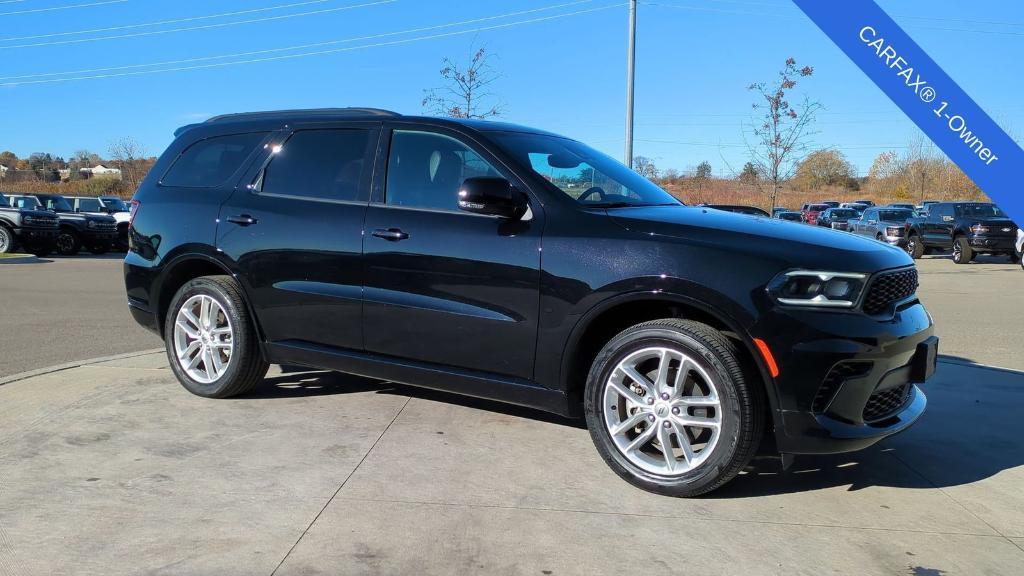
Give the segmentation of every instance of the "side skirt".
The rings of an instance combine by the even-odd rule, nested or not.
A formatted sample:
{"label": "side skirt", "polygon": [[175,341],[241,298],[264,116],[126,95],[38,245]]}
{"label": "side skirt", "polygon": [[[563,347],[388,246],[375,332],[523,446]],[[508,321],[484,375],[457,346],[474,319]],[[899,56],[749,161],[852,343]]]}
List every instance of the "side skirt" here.
{"label": "side skirt", "polygon": [[545,388],[529,380],[505,377],[484,372],[474,371],[325,346],[298,340],[286,340],[264,344],[268,362],[275,364],[292,364],[347,373],[355,375],[413,386],[437,390],[528,407],[570,417],[575,415],[570,410],[565,392]]}

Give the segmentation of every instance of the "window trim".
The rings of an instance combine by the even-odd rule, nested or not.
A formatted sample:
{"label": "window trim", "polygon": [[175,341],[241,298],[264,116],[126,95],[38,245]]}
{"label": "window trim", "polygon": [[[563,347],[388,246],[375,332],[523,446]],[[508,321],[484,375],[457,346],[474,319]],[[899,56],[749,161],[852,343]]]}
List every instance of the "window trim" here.
{"label": "window trim", "polygon": [[[274,130],[249,130],[247,131],[214,134],[194,140],[177,153],[174,159],[164,171],[156,183],[157,187],[168,188],[177,188],[191,190],[210,190],[224,187],[228,183],[234,181],[233,188],[238,182],[237,175],[244,172],[250,164],[254,155],[265,146],[266,142],[275,132]],[[211,186],[189,186],[169,184],[164,182],[170,172],[190,149],[200,143],[211,139],[235,136],[247,135],[249,134],[263,134],[264,138],[256,144],[246,157],[232,173],[226,177],[223,181]]]}

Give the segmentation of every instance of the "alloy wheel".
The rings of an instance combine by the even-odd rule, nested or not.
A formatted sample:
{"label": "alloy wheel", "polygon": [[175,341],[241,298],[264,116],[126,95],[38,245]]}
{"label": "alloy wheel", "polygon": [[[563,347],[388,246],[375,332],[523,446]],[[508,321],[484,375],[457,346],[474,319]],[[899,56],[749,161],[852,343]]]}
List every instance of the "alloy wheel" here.
{"label": "alloy wheel", "polygon": [[10,234],[4,227],[0,227],[0,254],[7,253],[12,248]]}
{"label": "alloy wheel", "polygon": [[232,325],[222,306],[212,297],[204,294],[200,294],[187,299],[178,310],[174,328],[174,347],[177,360],[180,366],[189,377],[198,382],[208,384],[218,380],[228,368],[231,361],[234,344]]}
{"label": "alloy wheel", "polygon": [[917,240],[912,236],[908,241],[906,248],[907,253],[913,257],[915,253],[917,244]]}
{"label": "alloy wheel", "polygon": [[603,412],[607,432],[618,450],[634,465],[650,473],[667,476],[678,476],[700,467],[713,452],[721,433],[722,409],[715,378],[683,351],[662,347],[648,347],[632,353],[618,363],[606,382],[603,397],[605,403]]}
{"label": "alloy wheel", "polygon": [[958,242],[954,242],[952,252],[953,261],[958,263],[962,260],[963,256],[962,248]]}

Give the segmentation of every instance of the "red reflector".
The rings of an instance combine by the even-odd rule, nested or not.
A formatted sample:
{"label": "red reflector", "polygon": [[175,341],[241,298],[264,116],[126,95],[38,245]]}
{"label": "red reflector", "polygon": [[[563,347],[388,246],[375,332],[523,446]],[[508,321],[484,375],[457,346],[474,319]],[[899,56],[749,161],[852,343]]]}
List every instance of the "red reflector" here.
{"label": "red reflector", "polygon": [[779,373],[778,366],[767,344],[762,339],[754,338],[754,342],[761,354],[768,368],[770,373],[773,378],[778,377]]}
{"label": "red reflector", "polygon": [[137,200],[133,199],[130,201],[129,222],[129,227],[133,227],[134,220],[141,205],[141,203]]}

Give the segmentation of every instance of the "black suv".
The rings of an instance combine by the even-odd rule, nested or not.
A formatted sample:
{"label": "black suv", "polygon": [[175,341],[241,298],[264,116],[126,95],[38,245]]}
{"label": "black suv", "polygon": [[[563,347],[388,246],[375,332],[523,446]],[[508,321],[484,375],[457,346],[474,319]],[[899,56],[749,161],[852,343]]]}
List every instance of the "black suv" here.
{"label": "black suv", "polygon": [[979,254],[1000,254],[1008,256],[1014,263],[1018,259],[1014,245],[1018,228],[1003,211],[994,204],[978,202],[941,202],[931,205],[927,216],[909,219],[907,223],[908,235],[907,250],[914,259],[931,252],[952,250],[952,260],[958,264],[968,264]]}
{"label": "black suv", "polygon": [[201,396],[221,398],[251,391],[273,363],[316,367],[524,405],[568,416],[584,415],[598,452],[621,477],[645,489],[685,497],[723,485],[747,464],[767,431],[773,441],[766,444],[784,455],[858,450],[912,425],[927,404],[919,386],[934,370],[937,345],[930,316],[916,297],[917,273],[906,252],[871,240],[797,224],[684,205],[651,182],[584,144],[545,132],[503,123],[410,117],[369,108],[231,114],[181,128],[134,197],[125,276],[129,308],[137,321],[164,336],[170,366],[186,389]]}
{"label": "black suv", "polygon": [[74,208],[63,196],[55,194],[29,194],[12,196],[12,200],[39,210],[46,210],[57,215],[59,219],[59,231],[56,241],[56,247],[59,254],[67,256],[76,254],[84,247],[94,254],[103,254],[110,250],[117,239],[117,222],[112,216],[100,214],[83,214],[75,212]]}
{"label": "black suv", "polygon": [[21,208],[11,204],[8,198],[0,193],[0,254],[9,253],[20,247],[39,257],[45,256],[53,251],[58,231],[58,218],[51,213],[44,211]]}

